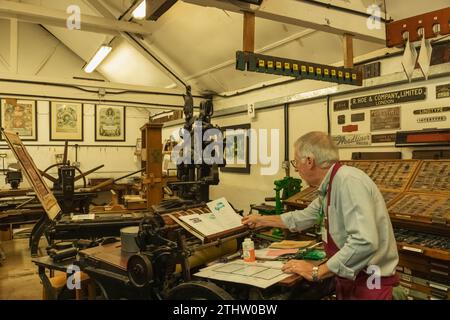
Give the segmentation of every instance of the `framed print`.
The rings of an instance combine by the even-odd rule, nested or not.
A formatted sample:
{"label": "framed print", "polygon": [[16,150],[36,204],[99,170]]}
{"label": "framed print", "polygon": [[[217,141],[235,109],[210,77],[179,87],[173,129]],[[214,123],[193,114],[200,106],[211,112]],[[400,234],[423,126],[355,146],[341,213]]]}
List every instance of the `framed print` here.
{"label": "framed print", "polygon": [[50,140],[53,141],[63,140],[78,141],[83,141],[83,104],[67,102],[51,102],[50,107]]}
{"label": "framed print", "polygon": [[220,169],[221,171],[226,172],[243,173],[248,174],[250,173],[249,152],[249,136],[248,131],[251,127],[250,124],[241,124],[243,125],[238,125],[226,127],[222,127],[225,148],[224,149],[224,155],[226,162],[226,166]]}
{"label": "framed print", "polygon": [[23,141],[37,141],[37,108],[36,101],[30,100],[8,99],[2,99],[0,111],[1,119],[1,127],[9,131],[16,132]]}
{"label": "framed print", "polygon": [[125,133],[125,107],[121,106],[95,105],[95,141],[125,141],[126,136]]}

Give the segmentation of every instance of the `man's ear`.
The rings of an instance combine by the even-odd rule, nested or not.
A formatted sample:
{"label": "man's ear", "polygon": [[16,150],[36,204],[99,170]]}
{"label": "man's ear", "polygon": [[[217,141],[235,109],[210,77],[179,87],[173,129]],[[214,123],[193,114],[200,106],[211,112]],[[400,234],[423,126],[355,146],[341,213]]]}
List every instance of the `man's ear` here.
{"label": "man's ear", "polygon": [[313,169],[314,168],[316,164],[315,163],[315,159],[311,157],[307,157],[306,159],[306,163],[307,163],[309,169]]}

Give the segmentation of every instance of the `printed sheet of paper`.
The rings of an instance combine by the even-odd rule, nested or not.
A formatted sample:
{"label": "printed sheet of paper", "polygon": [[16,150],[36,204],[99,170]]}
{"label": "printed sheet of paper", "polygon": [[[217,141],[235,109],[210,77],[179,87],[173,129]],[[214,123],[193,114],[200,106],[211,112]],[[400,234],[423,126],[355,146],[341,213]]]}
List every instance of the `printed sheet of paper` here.
{"label": "printed sheet of paper", "polygon": [[285,273],[281,270],[283,263],[279,261],[259,261],[252,263],[247,263],[242,260],[238,260],[226,263],[219,263],[209,267],[200,270],[195,276],[212,279],[237,283],[241,283],[250,285],[261,288],[267,288],[274,284],[292,275]]}
{"label": "printed sheet of paper", "polygon": [[211,209],[210,218],[215,219],[218,225],[222,226],[224,230],[232,229],[238,227],[242,226],[242,217],[236,213],[226,199],[223,197],[216,200],[207,203],[208,208]]}
{"label": "printed sheet of paper", "polygon": [[180,221],[181,220],[201,233],[206,236],[210,235],[224,231],[222,227],[216,223],[215,218],[211,218],[208,214],[201,214],[203,215],[195,214],[191,214],[193,215],[179,216]]}

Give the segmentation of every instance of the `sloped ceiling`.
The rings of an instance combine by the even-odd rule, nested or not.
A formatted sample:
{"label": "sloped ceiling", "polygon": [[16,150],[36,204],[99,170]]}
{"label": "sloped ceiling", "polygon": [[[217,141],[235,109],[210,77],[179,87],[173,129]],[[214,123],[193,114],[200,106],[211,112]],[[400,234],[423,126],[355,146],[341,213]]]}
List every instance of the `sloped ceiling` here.
{"label": "sloped ceiling", "polygon": [[[157,54],[185,82],[190,84],[199,91],[221,93],[245,88],[279,78],[274,76],[236,71],[234,66],[235,52],[242,49],[242,38],[243,18],[241,14],[229,12],[210,7],[191,5],[180,0],[156,22],[152,22],[154,31],[142,39],[147,47]],[[111,81],[122,83],[167,88],[182,87],[158,68],[156,63],[145,54],[137,50],[124,37],[92,33],[83,31],[71,31],[67,29],[50,26],[43,26],[84,61],[88,61],[102,43],[111,43],[114,50],[98,69],[99,75],[83,75],[91,77],[103,77]],[[255,51],[271,55],[328,64],[339,63],[343,59],[341,36],[302,28],[295,26],[257,18]],[[423,1],[419,0],[385,0],[388,16],[399,19],[448,6],[448,0]],[[102,16],[87,0],[23,0],[23,2],[64,10],[70,5],[79,5],[83,14]],[[352,8],[362,12],[372,3],[384,4],[384,1],[368,0],[321,0],[321,2]],[[104,0],[100,2],[118,19],[132,4],[134,0]],[[383,48],[384,46],[364,41],[354,40],[355,57]],[[34,52],[28,47],[23,47],[24,53]],[[8,55],[0,48],[0,56]],[[53,63],[62,67],[63,61]]]}

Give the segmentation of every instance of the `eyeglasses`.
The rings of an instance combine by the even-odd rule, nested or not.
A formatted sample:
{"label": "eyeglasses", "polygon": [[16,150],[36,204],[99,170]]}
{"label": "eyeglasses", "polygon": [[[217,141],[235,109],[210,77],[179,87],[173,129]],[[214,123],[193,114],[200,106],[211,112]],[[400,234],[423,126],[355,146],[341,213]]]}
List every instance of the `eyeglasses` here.
{"label": "eyeglasses", "polygon": [[[294,159],[295,160],[290,160],[291,165],[295,168],[297,168],[298,162],[298,161]],[[306,159],[309,157],[302,157],[299,159]]]}
{"label": "eyeglasses", "polygon": [[290,160],[291,165],[295,168],[297,167],[297,161],[295,160]]}

